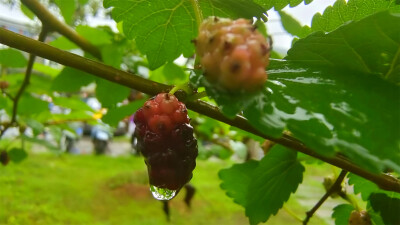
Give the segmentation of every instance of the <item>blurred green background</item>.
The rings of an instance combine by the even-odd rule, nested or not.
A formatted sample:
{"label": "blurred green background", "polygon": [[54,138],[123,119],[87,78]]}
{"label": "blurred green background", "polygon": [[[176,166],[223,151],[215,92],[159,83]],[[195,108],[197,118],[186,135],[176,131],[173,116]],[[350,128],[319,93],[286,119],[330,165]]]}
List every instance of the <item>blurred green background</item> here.
{"label": "blurred green background", "polygon": [[[6,166],[0,166],[0,224],[36,224],[40,225],[75,224],[192,224],[222,225],[227,224],[248,224],[244,209],[232,201],[219,187],[218,171],[231,165],[232,161],[219,159],[199,160],[191,183],[196,187],[197,191],[192,202],[192,208],[188,209],[183,201],[184,190],[170,202],[171,222],[167,222],[160,202],[154,199],[149,191],[146,168],[142,158],[134,156],[121,156],[117,157],[88,155],[56,155],[49,153],[34,153],[30,152],[28,157],[19,164],[11,163]],[[303,219],[305,212],[311,208],[325,192],[322,185],[323,176],[332,171],[330,166],[321,165],[317,167],[307,167],[304,183],[300,186],[295,198],[291,199],[279,213],[268,221],[267,224],[302,224],[289,214],[294,214]],[[342,200],[329,199],[311,220],[309,224],[332,224],[334,220],[330,219],[331,209]]]}

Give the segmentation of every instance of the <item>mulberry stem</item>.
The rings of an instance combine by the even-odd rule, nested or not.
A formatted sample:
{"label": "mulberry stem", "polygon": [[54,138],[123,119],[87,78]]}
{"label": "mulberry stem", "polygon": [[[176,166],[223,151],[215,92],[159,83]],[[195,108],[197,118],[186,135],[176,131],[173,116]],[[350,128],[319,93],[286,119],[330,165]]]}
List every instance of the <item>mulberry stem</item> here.
{"label": "mulberry stem", "polygon": [[191,3],[193,7],[195,15],[198,28],[199,28],[201,23],[202,23],[203,19],[203,17],[201,9],[199,5],[198,0],[191,0]]}

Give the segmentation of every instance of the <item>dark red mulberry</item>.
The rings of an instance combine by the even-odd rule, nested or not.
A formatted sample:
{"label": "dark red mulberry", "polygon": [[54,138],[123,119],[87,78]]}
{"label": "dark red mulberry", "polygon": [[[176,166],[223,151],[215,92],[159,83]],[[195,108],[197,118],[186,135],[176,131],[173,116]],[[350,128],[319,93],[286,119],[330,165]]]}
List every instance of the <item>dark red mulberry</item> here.
{"label": "dark red mulberry", "polygon": [[0,152],[0,163],[5,166],[9,163],[10,159],[8,154],[7,151],[3,150],[1,151]]}
{"label": "dark red mulberry", "polygon": [[137,140],[137,147],[144,157],[148,169],[149,181],[152,188],[167,189],[173,191],[179,191],[192,177],[192,172],[196,165],[195,159],[198,153],[197,146],[197,141],[193,135],[193,128],[190,126],[186,106],[173,95],[166,93],[160,93],[155,97],[145,102],[144,106],[135,113],[134,123],[136,124],[135,133]]}

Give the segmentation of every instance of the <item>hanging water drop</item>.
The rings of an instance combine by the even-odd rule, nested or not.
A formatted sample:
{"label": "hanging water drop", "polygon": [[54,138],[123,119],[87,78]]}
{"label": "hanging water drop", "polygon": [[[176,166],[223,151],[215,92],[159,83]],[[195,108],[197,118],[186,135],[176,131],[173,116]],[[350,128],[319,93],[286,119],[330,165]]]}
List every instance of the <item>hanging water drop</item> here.
{"label": "hanging water drop", "polygon": [[158,200],[169,200],[175,197],[177,191],[175,190],[170,190],[166,188],[160,188],[153,185],[150,185],[150,190],[154,198],[156,198]]}

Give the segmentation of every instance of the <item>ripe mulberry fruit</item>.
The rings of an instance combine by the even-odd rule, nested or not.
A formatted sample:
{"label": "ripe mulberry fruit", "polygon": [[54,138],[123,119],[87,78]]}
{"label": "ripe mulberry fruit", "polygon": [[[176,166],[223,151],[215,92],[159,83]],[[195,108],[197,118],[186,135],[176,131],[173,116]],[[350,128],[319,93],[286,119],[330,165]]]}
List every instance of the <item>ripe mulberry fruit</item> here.
{"label": "ripe mulberry fruit", "polygon": [[7,151],[3,150],[0,152],[0,163],[5,166],[9,163],[10,159],[8,154]]}
{"label": "ripe mulberry fruit", "polygon": [[139,109],[135,114],[134,119],[136,126],[135,131],[135,135],[137,139],[137,148],[145,158],[145,162],[147,166],[150,184],[158,188],[167,189],[174,191],[179,191],[192,177],[192,172],[196,165],[195,160],[198,154],[197,145],[197,141],[193,135],[193,128],[190,126],[186,106],[173,95],[166,93],[161,93],[145,102],[143,107]]}
{"label": "ripe mulberry fruit", "polygon": [[214,17],[210,17],[201,24],[198,37],[194,42],[196,46],[196,52],[200,60],[206,78],[211,83],[220,85],[224,90],[233,91],[243,90],[249,92],[259,90],[263,85],[267,79],[267,75],[265,70],[269,63],[269,45],[265,37],[255,29],[249,20],[243,19],[233,20]]}

